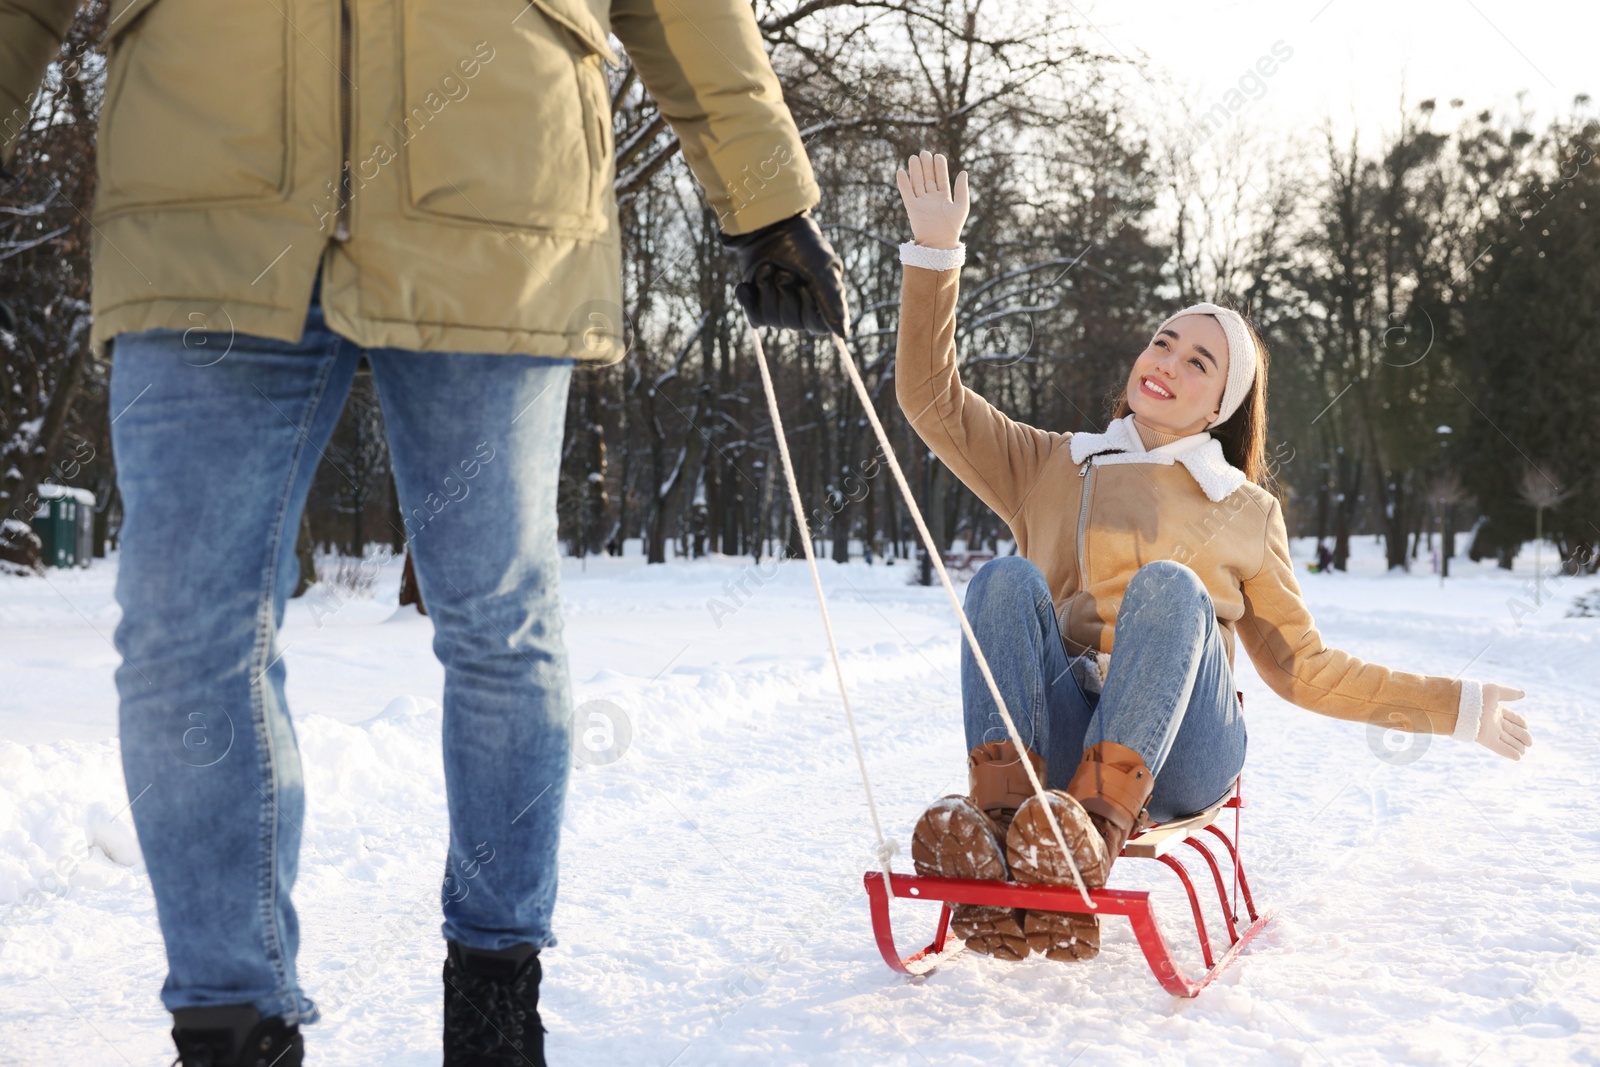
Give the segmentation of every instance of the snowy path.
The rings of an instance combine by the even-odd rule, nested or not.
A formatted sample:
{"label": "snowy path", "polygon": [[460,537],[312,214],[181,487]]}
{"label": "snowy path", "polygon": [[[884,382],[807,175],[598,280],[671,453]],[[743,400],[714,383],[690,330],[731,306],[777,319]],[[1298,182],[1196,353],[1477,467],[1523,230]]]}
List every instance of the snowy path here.
{"label": "snowy path", "polygon": [[[1537,744],[1520,765],[1435,737],[1412,749],[1387,747],[1400,738],[1303,712],[1275,698],[1239,655],[1251,733],[1244,846],[1258,900],[1279,913],[1243,961],[1195,1002],[1174,1001],[1153,982],[1125,924],[1112,920],[1101,959],[1083,966],[960,958],[920,985],[894,977],[875,955],[860,884],[871,837],[805,573],[790,565],[721,619],[706,604],[749,564],[730,560],[644,569],[636,560],[569,563],[565,589],[577,700],[609,699],[626,712],[633,737],[617,762],[576,769],[566,810],[558,947],[547,954],[546,1017],[555,1064],[1095,1064],[1600,1063],[1600,825],[1589,819],[1600,747],[1592,723],[1600,686],[1600,619],[1562,617],[1573,597],[1600,587],[1594,579],[1558,580],[1544,607],[1518,621],[1507,605],[1532,571],[1529,551],[1515,576],[1462,561],[1448,589],[1427,575],[1387,576],[1368,554],[1346,575],[1301,578],[1327,640],[1388,666],[1520,685]],[[41,580],[0,579],[0,1030],[0,1064],[164,1064],[170,1059],[157,993],[164,969],[150,898],[127,817],[114,736],[112,564]],[[441,681],[427,620],[393,610],[396,574],[384,573],[373,601],[353,601],[317,625],[303,603],[292,606],[283,641],[308,778],[306,848],[297,895],[304,932],[300,971],[325,1020],[307,1031],[315,1065],[437,1063],[439,951],[435,905],[444,838],[437,702]],[[887,831],[902,841],[928,800],[964,786],[954,625],[938,592],[905,585],[907,567],[824,566]],[[1122,863],[1118,883],[1157,889],[1179,959],[1199,967],[1181,895],[1159,866]],[[936,913],[910,904],[897,910],[903,948],[926,942]]]}

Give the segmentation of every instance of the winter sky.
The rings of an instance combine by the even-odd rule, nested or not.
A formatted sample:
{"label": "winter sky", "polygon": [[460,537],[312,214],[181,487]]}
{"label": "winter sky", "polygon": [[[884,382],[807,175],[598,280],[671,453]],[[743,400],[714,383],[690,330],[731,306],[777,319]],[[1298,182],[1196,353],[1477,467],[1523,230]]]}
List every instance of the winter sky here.
{"label": "winter sky", "polygon": [[1142,0],[1075,0],[1076,11],[1093,25],[1085,43],[1105,51],[1148,58],[1151,81],[1135,80],[1130,92],[1142,104],[1169,113],[1178,91],[1196,113],[1221,100],[1280,41],[1293,54],[1259,84],[1246,80],[1247,105],[1238,111],[1239,120],[1267,130],[1315,132],[1328,117],[1346,137],[1354,123],[1364,130],[1394,129],[1402,92],[1408,104],[1435,97],[1443,113],[1436,129],[1455,124],[1447,103],[1461,97],[1468,111],[1515,111],[1518,91],[1525,91],[1524,105],[1534,111],[1534,126],[1571,112],[1573,96],[1584,91],[1600,99],[1600,86],[1593,51],[1600,34],[1600,4],[1588,0]]}

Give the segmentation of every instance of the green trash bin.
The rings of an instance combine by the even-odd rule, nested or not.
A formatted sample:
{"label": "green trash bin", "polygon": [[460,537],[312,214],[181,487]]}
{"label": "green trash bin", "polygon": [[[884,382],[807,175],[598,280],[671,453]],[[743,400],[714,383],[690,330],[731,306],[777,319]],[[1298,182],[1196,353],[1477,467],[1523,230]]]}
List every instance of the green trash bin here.
{"label": "green trash bin", "polygon": [[92,550],[92,529],[94,510],[94,495],[87,490],[47,483],[39,485],[40,506],[31,523],[42,542],[41,557],[47,565],[62,568],[89,564],[89,559],[84,557],[81,528],[86,524],[90,533]]}

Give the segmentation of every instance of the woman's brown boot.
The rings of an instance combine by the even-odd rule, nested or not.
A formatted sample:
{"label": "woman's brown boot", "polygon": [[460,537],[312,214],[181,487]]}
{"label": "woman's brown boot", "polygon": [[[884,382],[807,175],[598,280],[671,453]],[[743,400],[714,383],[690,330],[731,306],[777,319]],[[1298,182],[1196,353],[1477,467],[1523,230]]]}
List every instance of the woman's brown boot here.
{"label": "woman's brown boot", "polygon": [[[1004,841],[1017,810],[1035,794],[1026,772],[1017,756],[1017,750],[1011,740],[984,743],[969,752],[969,796],[990,819],[1000,840]],[[1041,756],[1027,749],[1027,756],[1039,780],[1043,782],[1046,776],[1046,764]]]}
{"label": "woman's brown boot", "polygon": [[[1095,744],[1088,749],[1067,789],[1068,793],[1079,800],[1105,841],[1107,858],[1106,875],[1134,829],[1148,822],[1146,807],[1153,792],[1154,778],[1138,752],[1126,746],[1107,741]],[[1106,884],[1104,875],[1099,884]]]}
{"label": "woman's brown boot", "polygon": [[[1111,742],[1099,742],[1087,751],[1066,791],[1050,790],[1046,795],[1087,888],[1104,888],[1112,865],[1135,827],[1142,822],[1155,780],[1136,750]],[[1007,835],[1007,853],[1014,879],[1024,882],[1065,885],[1075,884],[1038,799],[1033,797],[1019,809]],[[1099,916],[1036,911],[1028,911],[1023,928],[1031,949],[1057,960],[1085,960],[1097,955],[1100,947]]]}
{"label": "woman's brown boot", "polygon": [[[948,796],[935,803],[923,814],[914,831],[911,852],[918,875],[1001,880],[1008,877],[1003,839],[1016,808],[1033,792],[1011,742],[998,742],[979,746],[969,754],[969,796]],[[958,904],[952,906],[951,931],[973,951],[1007,960],[1021,960],[1029,953],[1021,909]],[[1042,781],[1045,771],[1042,759],[1030,751],[1029,757]]]}

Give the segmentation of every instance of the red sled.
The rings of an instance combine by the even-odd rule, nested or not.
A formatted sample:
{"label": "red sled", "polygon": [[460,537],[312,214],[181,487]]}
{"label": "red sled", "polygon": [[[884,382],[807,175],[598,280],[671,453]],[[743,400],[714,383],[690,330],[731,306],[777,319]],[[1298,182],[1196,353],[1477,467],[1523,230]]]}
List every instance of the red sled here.
{"label": "red sled", "polygon": [[[1155,825],[1129,839],[1119,856],[1157,860],[1176,873],[1188,896],[1207,972],[1197,980],[1189,978],[1177,964],[1155,918],[1148,892],[1103,888],[1088,891],[1101,915],[1127,915],[1149,966],[1164,989],[1175,996],[1194,997],[1232,963],[1272,917],[1271,911],[1258,915],[1237,847],[1243,799],[1237,779],[1225,799],[1205,812],[1169,823]],[[891,874],[886,887],[884,872],[868,871],[864,878],[876,941],[886,963],[897,972],[923,976],[965,947],[948,935],[952,902],[1089,915],[1075,886],[1040,885],[991,880],[959,879]],[[909,957],[899,957],[889,915],[889,897],[944,902],[933,943]],[[1220,960],[1215,958],[1196,889],[1187,869],[1173,854],[1181,844],[1197,850],[1210,870],[1230,940]],[[1206,831],[1223,844],[1232,867],[1235,895],[1232,904],[1218,860],[1201,836]],[[1235,812],[1233,837],[1214,824],[1218,816],[1229,807]],[[1249,922],[1241,931],[1237,902],[1241,894]]]}

